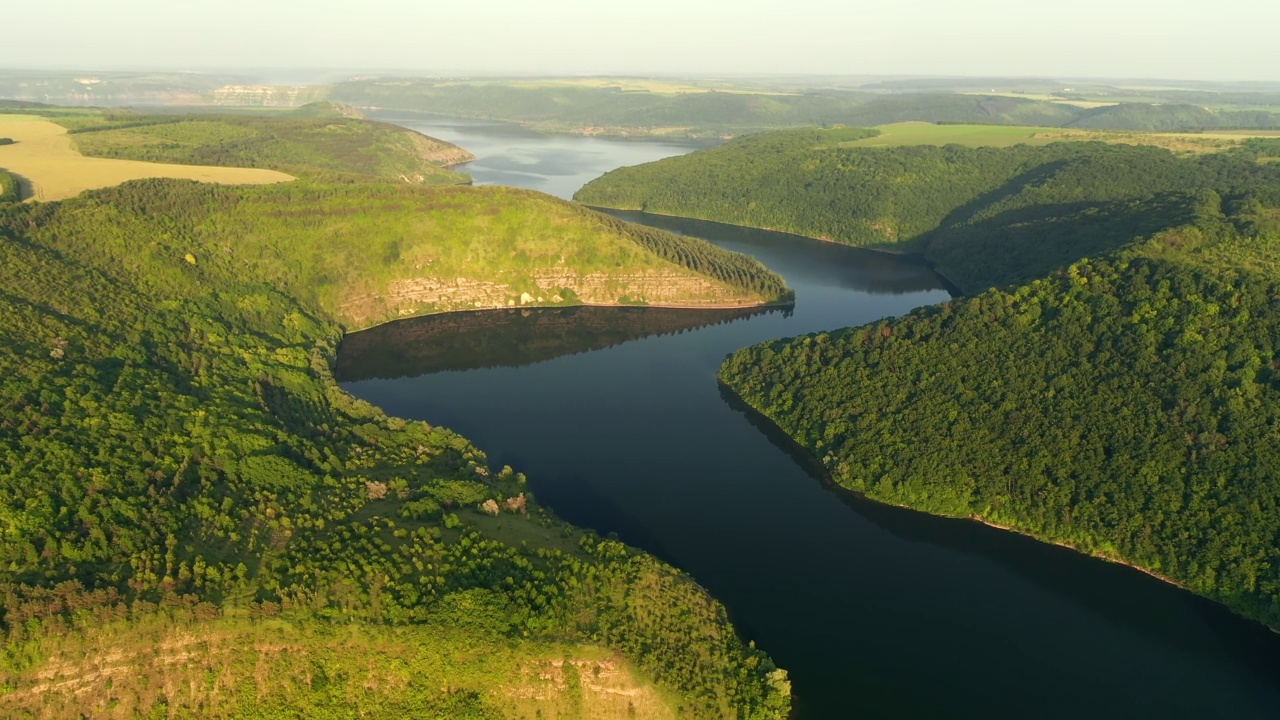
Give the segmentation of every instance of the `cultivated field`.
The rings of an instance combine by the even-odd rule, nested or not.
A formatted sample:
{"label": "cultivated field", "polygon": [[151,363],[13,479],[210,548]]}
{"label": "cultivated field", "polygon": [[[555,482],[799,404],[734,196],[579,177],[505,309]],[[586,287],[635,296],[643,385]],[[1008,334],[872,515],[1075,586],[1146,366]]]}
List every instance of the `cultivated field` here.
{"label": "cultivated field", "polygon": [[891,147],[907,145],[938,145],[955,144],[973,147],[1007,147],[1019,144],[1046,144],[1053,140],[1040,140],[1039,135],[1046,133],[1064,133],[1060,128],[1024,126],[972,125],[940,125],[924,122],[906,122],[875,127],[881,133],[876,137],[840,143],[845,147]]}
{"label": "cultivated field", "polygon": [[1225,131],[1197,133],[1130,132],[1082,130],[1028,126],[959,125],[906,122],[875,127],[881,134],[876,137],[842,143],[841,147],[890,147],[908,145],[939,145],[954,144],[972,147],[1007,147],[1019,144],[1041,145],[1061,141],[1097,141],[1121,144],[1153,145],[1184,154],[1196,154],[1223,151],[1237,146],[1250,137],[1280,137],[1280,131]]}
{"label": "cultivated field", "polygon": [[1030,93],[1008,92],[1000,92],[969,92],[963,94],[974,95],[991,96],[1043,101],[1089,109],[1114,106],[1120,103],[1112,101],[1088,100],[1065,98],[1057,95]]}
{"label": "cultivated field", "polygon": [[113,186],[131,180],[146,178],[175,178],[227,184],[268,184],[289,181],[294,177],[280,172],[269,170],[169,164],[84,157],[74,148],[65,128],[44,118],[22,115],[0,115],[0,137],[8,137],[17,142],[11,145],[0,146],[0,167],[21,178],[23,199],[47,201],[72,197],[86,190]]}

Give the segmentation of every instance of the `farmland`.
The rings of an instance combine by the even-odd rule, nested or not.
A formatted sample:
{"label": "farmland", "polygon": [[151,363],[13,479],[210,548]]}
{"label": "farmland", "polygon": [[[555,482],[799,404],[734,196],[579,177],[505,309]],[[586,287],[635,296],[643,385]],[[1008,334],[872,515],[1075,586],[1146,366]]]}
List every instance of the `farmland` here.
{"label": "farmland", "polygon": [[1227,150],[1238,146],[1251,137],[1276,137],[1280,132],[1264,130],[1192,133],[1154,132],[1120,132],[1034,126],[983,125],[969,124],[939,124],[920,122],[905,122],[874,127],[880,133],[873,137],[842,142],[840,147],[892,147],[912,145],[941,145],[955,144],[970,147],[1008,147],[1019,144],[1040,145],[1063,141],[1097,141],[1117,144],[1157,146],[1182,154],[1199,154]]}
{"label": "farmland", "polygon": [[294,177],[272,170],[183,165],[84,157],[72,145],[65,128],[46,119],[19,115],[0,115],[0,136],[12,138],[15,143],[0,147],[0,167],[21,179],[21,188],[24,199],[47,201],[73,197],[87,190],[114,186],[132,180],[147,178],[187,179],[224,184],[262,185],[289,181]]}

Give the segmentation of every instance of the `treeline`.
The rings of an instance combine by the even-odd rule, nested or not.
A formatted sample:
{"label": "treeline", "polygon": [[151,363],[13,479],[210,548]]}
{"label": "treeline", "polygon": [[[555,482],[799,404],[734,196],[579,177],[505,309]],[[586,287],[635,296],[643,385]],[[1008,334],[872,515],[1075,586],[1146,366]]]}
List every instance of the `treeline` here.
{"label": "treeline", "polygon": [[468,152],[449,144],[394,125],[343,117],[335,111],[320,109],[282,117],[242,115],[141,115],[115,112],[66,118],[53,117],[67,126],[77,148],[87,156],[172,163],[273,169],[313,177],[318,173],[349,173],[426,184],[465,184],[470,177],[446,170],[443,166],[474,159]]}
{"label": "treeline", "polygon": [[19,183],[16,177],[0,169],[0,203],[11,202],[16,202],[21,200]]}
{"label": "treeline", "polygon": [[[294,184],[242,189],[148,180],[58,203],[0,206],[0,523],[0,616],[27,669],[52,660],[40,639],[66,625],[65,603],[48,592],[72,580],[89,593],[115,593],[128,602],[162,603],[186,595],[228,614],[278,612],[294,623],[415,625],[442,638],[461,631],[530,658],[548,643],[589,644],[625,654],[643,674],[679,696],[682,715],[718,718],[783,718],[789,705],[786,675],[734,633],[723,608],[688,578],[648,556],[558,522],[533,504],[521,476],[508,468],[492,472],[483,453],[450,431],[391,418],[341,392],[329,374],[340,329],[330,318],[342,312],[325,288],[359,284],[404,253],[412,267],[429,259],[452,273],[449,244],[414,245],[453,236],[462,258],[488,252],[468,223],[484,221],[497,242],[561,240],[575,227],[508,190],[424,189],[389,183]],[[601,233],[583,211],[558,202],[597,244],[578,243],[585,256],[617,266],[620,255],[590,250],[603,244],[649,255],[630,240]],[[438,220],[440,232],[401,232],[395,222]],[[505,236],[495,218],[519,225],[525,235]],[[99,677],[91,696],[110,696],[109,679]],[[236,678],[251,683],[252,666]]]}
{"label": "treeline", "polygon": [[1280,211],[1256,197],[1225,203],[1235,214],[1223,215],[1221,197],[1205,191],[1193,201],[1188,223],[1103,257],[1078,261],[1044,279],[915,312],[900,320],[775,342],[738,352],[721,367],[720,380],[819,458],[837,484],[882,501],[954,517],[973,517],[1144,568],[1272,626],[1280,625],[1280,458],[1273,432],[1280,423],[1280,222]]}
{"label": "treeline", "polygon": [[769,302],[788,302],[794,300],[794,291],[787,287],[783,278],[749,255],[724,250],[703,240],[626,222],[601,213],[595,214],[605,226],[627,237],[644,249],[662,259],[762,298]]}
{"label": "treeline", "polygon": [[908,146],[891,148],[845,147],[863,131],[849,129],[777,131],[744,138],[717,148],[609,173],[584,187],[575,198],[590,205],[649,211],[786,231],[862,246],[906,249],[928,256],[953,281],[968,291],[1033,279],[1081,258],[1119,246],[1135,236],[1154,232],[1185,220],[1186,195],[1210,188],[1237,195],[1280,183],[1280,165],[1258,162],[1260,142],[1231,153],[1182,158],[1159,148],[1084,142],[1002,148]]}

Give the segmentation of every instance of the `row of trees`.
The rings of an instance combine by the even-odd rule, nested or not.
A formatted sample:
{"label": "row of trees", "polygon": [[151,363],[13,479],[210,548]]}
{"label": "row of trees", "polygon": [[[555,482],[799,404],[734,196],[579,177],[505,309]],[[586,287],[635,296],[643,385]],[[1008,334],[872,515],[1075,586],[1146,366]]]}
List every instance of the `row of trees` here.
{"label": "row of trees", "polygon": [[11,202],[16,202],[21,199],[19,185],[16,177],[0,168],[0,203]]}

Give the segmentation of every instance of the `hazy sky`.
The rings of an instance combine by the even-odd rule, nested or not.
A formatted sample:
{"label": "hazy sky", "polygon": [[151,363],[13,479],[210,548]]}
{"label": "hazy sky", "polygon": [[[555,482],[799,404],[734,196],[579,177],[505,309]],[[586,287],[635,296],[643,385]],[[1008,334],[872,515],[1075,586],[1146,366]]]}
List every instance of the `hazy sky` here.
{"label": "hazy sky", "polygon": [[1280,80],[1280,0],[1068,0],[882,0],[874,3],[845,0],[649,0],[645,3],[592,0],[28,0],[9,4],[0,15],[0,66],[100,69],[152,67],[195,69],[249,67],[395,68],[426,71],[601,73],[778,73],[1116,76],[1203,79]]}

